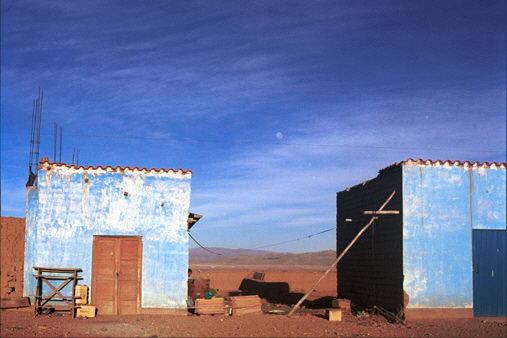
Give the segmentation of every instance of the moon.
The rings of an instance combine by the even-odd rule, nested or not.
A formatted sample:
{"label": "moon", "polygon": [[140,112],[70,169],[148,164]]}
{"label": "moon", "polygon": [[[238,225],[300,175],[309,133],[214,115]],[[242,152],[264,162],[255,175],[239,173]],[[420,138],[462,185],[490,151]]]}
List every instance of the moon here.
{"label": "moon", "polygon": [[283,138],[283,134],[281,132],[277,132],[276,134],[276,138],[278,139],[282,139]]}

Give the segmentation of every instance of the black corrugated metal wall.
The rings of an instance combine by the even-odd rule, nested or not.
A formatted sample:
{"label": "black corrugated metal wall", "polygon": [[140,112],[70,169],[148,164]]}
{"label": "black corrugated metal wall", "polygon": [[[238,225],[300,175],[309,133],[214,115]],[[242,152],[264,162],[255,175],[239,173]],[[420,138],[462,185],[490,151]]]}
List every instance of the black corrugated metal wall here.
{"label": "black corrugated metal wall", "polygon": [[403,300],[403,266],[402,193],[402,171],[400,166],[394,166],[384,170],[374,179],[348,189],[337,194],[337,255],[340,255],[357,234],[371,219],[372,215],[364,215],[364,211],[371,211],[378,210],[395,189],[396,193],[383,210],[399,210],[400,214],[396,215],[381,215],[360,237],[338,264],[337,268],[338,298],[346,298],[358,304],[369,307],[377,305],[402,316],[404,315]]}

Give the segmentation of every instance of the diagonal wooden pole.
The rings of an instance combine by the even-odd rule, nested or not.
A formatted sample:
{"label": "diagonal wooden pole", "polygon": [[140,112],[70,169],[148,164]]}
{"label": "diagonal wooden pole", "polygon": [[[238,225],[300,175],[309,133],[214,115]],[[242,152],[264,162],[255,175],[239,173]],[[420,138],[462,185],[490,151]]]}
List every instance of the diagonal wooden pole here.
{"label": "diagonal wooden pole", "polygon": [[[315,289],[318,285],[327,275],[337,264],[362,234],[373,222],[378,216],[373,216],[366,226],[364,226],[361,230],[345,249],[335,261],[328,269],[312,287],[299,301],[288,314],[288,318],[293,314],[306,299]],[[384,207],[388,204],[395,194],[395,189],[390,196],[378,210],[378,211],[382,211]]]}

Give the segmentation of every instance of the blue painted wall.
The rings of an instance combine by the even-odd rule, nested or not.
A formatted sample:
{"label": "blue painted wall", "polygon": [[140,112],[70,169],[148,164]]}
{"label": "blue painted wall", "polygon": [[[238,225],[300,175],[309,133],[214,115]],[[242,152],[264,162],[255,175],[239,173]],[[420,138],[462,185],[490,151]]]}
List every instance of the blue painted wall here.
{"label": "blue painted wall", "polygon": [[506,168],[497,168],[473,166],[427,165],[403,164],[403,254],[404,288],[411,298],[408,307],[473,307],[472,257],[472,229],[506,229]]}
{"label": "blue painted wall", "polygon": [[472,225],[473,229],[506,229],[506,221],[507,217],[506,212],[507,206],[506,197],[506,169],[490,169],[481,168],[473,171],[472,180]]}
{"label": "blue painted wall", "polygon": [[142,236],[143,246],[142,269],[142,308],[186,308],[188,256],[188,242],[187,223],[190,200],[191,172],[153,171],[124,168],[86,168],[44,163],[39,167],[38,178],[38,188],[29,188],[27,204],[27,219],[24,279],[25,283],[24,296],[34,296],[36,279],[33,276],[33,266],[68,268],[83,268],[83,279],[80,283],[91,287],[92,245],[94,235]]}

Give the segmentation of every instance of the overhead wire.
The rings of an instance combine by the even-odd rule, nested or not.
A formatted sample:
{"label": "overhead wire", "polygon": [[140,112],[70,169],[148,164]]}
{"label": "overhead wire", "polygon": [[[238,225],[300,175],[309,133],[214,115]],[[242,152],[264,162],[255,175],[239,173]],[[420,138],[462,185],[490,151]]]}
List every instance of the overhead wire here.
{"label": "overhead wire", "polygon": [[254,248],[248,250],[256,250],[273,246],[284,244],[297,241],[304,239],[313,237],[314,236],[328,232],[332,230],[334,230],[334,228],[330,228],[330,229],[325,230],[317,233],[302,237],[295,239],[277,243],[261,246]]}
{"label": "overhead wire", "polygon": [[[336,230],[334,228],[330,228],[310,235],[304,236],[299,238],[281,242],[265,245],[249,249],[246,249],[236,250],[235,253],[240,253],[249,251],[254,250],[275,246],[292,242],[298,241],[304,239],[310,238],[314,236],[328,232],[332,230]],[[206,251],[216,255],[221,255],[223,254],[213,252],[202,245],[189,233],[189,235],[195,243],[205,250]]]}
{"label": "overhead wire", "polygon": [[203,246],[196,240],[195,239],[190,233],[188,233],[191,239],[198,245],[203,249],[206,251],[216,255],[223,255],[220,253],[216,253],[208,249]]}

